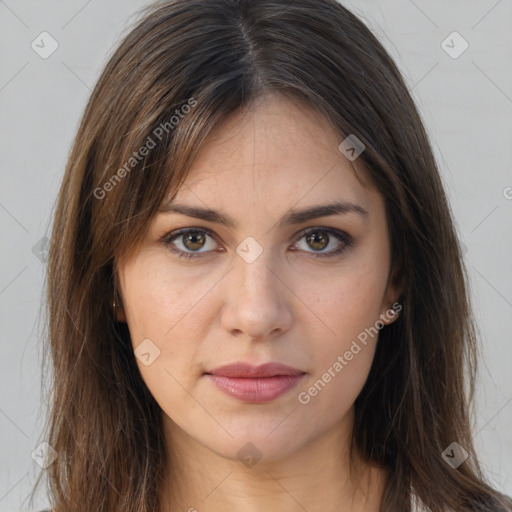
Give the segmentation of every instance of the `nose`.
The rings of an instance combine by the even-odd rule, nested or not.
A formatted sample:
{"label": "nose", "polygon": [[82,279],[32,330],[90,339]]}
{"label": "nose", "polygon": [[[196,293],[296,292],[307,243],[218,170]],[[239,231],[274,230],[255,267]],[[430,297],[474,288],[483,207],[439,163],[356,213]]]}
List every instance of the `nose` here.
{"label": "nose", "polygon": [[234,336],[250,338],[252,340],[267,340],[280,336],[291,328],[293,319],[289,298],[291,293],[283,281],[275,265],[265,251],[254,261],[249,263],[237,257],[234,262],[234,268],[229,272],[228,281],[225,291],[226,300],[222,310],[221,322],[224,329]]}

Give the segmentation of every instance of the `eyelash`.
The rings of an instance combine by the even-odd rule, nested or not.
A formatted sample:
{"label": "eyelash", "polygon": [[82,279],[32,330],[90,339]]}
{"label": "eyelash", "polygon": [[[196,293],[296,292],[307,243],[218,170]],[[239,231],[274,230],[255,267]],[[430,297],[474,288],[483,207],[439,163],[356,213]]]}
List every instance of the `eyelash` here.
{"label": "eyelash", "polygon": [[[342,244],[339,248],[326,253],[310,253],[317,258],[330,258],[339,255],[344,252],[352,246],[353,240],[351,236],[344,232],[330,228],[314,227],[301,232],[293,244],[295,244],[308,235],[314,233],[321,232],[338,239]],[[168,233],[160,239],[161,243],[171,252],[179,256],[189,260],[201,256],[211,251],[195,252],[186,252],[177,248],[171,243],[176,239],[187,234],[198,233],[205,234],[214,239],[214,235],[210,230],[203,228],[188,228],[177,231]]]}

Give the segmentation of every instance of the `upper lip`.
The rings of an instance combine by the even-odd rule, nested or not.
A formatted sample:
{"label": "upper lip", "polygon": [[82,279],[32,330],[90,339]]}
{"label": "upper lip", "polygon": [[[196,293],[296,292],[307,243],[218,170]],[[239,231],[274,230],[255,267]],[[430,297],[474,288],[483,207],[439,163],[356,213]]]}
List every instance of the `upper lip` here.
{"label": "upper lip", "polygon": [[218,367],[205,373],[214,375],[230,377],[244,377],[249,378],[268,377],[284,375],[300,375],[306,373],[301,370],[276,362],[270,362],[256,366],[243,362],[237,362]]}

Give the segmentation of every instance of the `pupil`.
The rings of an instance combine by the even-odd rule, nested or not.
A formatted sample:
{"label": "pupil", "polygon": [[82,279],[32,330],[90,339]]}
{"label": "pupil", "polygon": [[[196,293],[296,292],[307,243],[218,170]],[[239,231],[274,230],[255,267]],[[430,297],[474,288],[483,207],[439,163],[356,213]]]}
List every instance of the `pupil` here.
{"label": "pupil", "polygon": [[325,233],[321,232],[317,232],[322,234],[318,236],[317,237],[317,233],[313,233],[307,236],[307,240],[310,246],[314,249],[322,250],[323,249],[328,245],[328,237]]}

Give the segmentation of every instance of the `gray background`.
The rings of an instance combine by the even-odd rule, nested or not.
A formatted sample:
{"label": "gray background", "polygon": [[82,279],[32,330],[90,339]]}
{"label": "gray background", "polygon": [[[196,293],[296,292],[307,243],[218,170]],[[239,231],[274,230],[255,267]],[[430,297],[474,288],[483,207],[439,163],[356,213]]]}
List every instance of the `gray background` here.
{"label": "gray background", "polygon": [[[469,269],[476,317],[481,329],[482,359],[475,416],[476,443],[486,472],[496,487],[512,495],[512,397],[510,321],[512,317],[512,174],[511,170],[512,124],[512,0],[433,1],[419,0],[369,0],[362,2],[342,2],[363,18],[396,60],[412,90],[432,140],[450,199]],[[0,217],[2,244],[0,279],[0,306],[2,322],[0,408],[0,511],[30,510],[24,501],[39,468],[30,455],[38,445],[45,408],[41,404],[41,306],[45,264],[35,247],[49,233],[52,209],[77,124],[93,86],[111,50],[133,18],[133,13],[147,2],[114,0],[31,1],[0,0],[0,109],[1,156]],[[56,51],[44,60],[30,46],[45,30],[59,43]],[[456,30],[470,46],[457,58],[450,57],[441,43]],[[450,36],[447,42],[453,52],[462,49],[461,41]],[[34,510],[42,508],[48,501],[41,495]]]}

